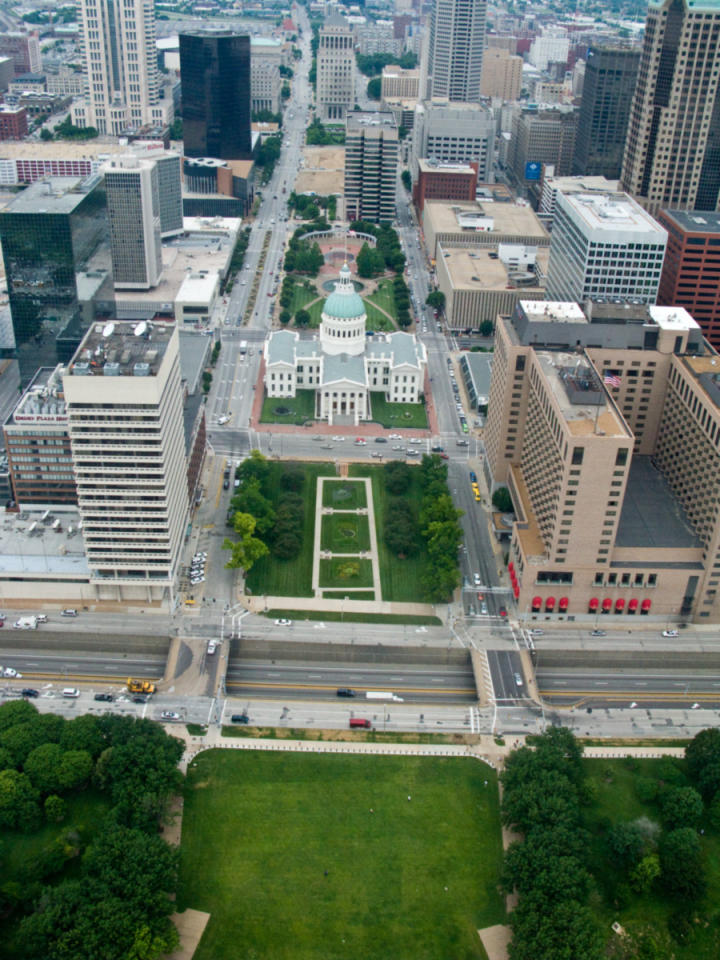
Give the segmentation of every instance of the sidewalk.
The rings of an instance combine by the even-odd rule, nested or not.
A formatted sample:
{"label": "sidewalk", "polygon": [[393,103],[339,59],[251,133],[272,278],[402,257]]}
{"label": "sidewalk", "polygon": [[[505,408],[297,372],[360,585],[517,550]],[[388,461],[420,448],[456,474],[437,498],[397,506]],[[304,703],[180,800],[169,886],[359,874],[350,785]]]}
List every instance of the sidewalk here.
{"label": "sidewalk", "polygon": [[371,613],[395,615],[411,615],[433,617],[439,616],[433,604],[381,601],[361,601],[330,599],[320,600],[322,609],[318,610],[318,597],[300,597],[258,596],[243,596],[242,601],[252,613],[261,614],[270,609],[280,609],[307,610],[319,613],[323,611],[346,613]]}

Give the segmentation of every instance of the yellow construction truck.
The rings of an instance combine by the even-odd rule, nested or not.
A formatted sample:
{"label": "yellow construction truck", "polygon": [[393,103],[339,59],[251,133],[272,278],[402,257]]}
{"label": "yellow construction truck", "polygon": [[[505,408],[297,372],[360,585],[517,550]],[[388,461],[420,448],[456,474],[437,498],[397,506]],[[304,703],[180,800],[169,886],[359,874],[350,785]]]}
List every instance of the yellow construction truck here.
{"label": "yellow construction truck", "polygon": [[153,694],[156,692],[156,685],[150,681],[128,678],[127,683],[127,690],[132,693]]}

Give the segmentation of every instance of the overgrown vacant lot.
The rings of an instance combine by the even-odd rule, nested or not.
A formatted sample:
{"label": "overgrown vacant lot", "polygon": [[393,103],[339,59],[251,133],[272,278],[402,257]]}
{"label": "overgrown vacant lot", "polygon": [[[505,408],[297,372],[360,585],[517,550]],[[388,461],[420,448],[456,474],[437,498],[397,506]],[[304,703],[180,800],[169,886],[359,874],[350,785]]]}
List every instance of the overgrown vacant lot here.
{"label": "overgrown vacant lot", "polygon": [[470,760],[221,751],[201,753],[189,770],[185,798],[178,906],[209,911],[211,918],[194,960],[332,960],[351,957],[366,960],[466,960],[485,957],[476,929],[504,920],[503,904],[497,888],[501,849],[496,776],[487,766]]}

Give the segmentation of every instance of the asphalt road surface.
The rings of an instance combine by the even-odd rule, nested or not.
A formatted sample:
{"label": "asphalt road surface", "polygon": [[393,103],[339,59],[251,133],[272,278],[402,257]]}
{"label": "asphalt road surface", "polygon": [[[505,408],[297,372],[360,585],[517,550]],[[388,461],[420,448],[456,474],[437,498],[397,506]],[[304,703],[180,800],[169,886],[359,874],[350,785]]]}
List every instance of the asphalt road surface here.
{"label": "asphalt road surface", "polygon": [[[504,651],[488,650],[487,656],[490,669],[494,696],[496,702],[518,701],[527,698],[527,688],[520,656],[517,651]],[[519,684],[518,679],[522,680]]]}
{"label": "asphalt road surface", "polygon": [[446,667],[439,665],[416,667],[407,664],[375,666],[360,664],[327,665],[321,664],[301,665],[286,663],[236,661],[228,667],[226,684],[228,692],[237,695],[306,699],[335,698],[337,689],[343,687],[356,690],[358,702],[368,690],[392,692],[407,702],[470,703],[478,700],[471,668]]}
{"label": "asphalt road surface", "polygon": [[587,707],[620,706],[635,703],[650,707],[680,708],[700,704],[706,708],[720,708],[720,674],[708,672],[643,671],[635,667],[624,671],[552,670],[540,670],[537,675],[539,691],[545,702],[560,706],[583,706]]}

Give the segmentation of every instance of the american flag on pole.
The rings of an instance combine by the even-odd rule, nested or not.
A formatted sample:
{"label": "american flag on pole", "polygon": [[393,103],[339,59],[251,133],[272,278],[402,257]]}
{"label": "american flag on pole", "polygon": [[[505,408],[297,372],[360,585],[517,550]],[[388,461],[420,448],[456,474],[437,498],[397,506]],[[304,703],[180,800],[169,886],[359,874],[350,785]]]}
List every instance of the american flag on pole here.
{"label": "american flag on pole", "polygon": [[605,385],[616,388],[619,388],[621,384],[621,377],[617,375],[609,373],[605,373],[603,379]]}

